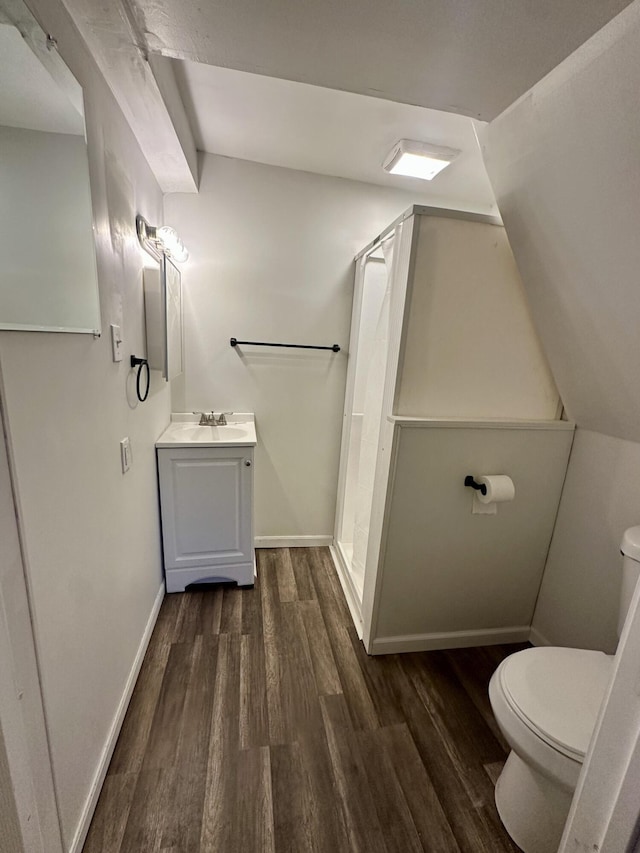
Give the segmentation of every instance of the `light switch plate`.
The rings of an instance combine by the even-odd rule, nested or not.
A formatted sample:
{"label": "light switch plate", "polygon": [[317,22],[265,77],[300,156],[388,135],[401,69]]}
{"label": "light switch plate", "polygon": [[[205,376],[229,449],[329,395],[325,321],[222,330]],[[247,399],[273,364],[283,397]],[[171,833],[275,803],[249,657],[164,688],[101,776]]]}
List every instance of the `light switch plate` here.
{"label": "light switch plate", "polygon": [[131,446],[129,437],[126,437],[120,441],[121,461],[123,474],[127,472],[130,468],[132,463],[132,459]]}
{"label": "light switch plate", "polygon": [[111,334],[112,346],[113,362],[121,362],[123,358],[122,348],[123,344],[120,325],[115,324],[111,324]]}

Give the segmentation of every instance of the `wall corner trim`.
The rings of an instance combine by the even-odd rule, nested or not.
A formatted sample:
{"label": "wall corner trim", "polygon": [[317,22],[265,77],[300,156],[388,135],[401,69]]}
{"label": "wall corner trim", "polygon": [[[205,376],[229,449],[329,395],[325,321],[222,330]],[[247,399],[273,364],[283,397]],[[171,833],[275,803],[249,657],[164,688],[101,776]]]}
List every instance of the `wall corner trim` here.
{"label": "wall corner trim", "polygon": [[532,626],[530,632],[529,641],[533,646],[537,647],[546,646],[550,646],[555,645],[551,641],[546,638],[538,629]]}

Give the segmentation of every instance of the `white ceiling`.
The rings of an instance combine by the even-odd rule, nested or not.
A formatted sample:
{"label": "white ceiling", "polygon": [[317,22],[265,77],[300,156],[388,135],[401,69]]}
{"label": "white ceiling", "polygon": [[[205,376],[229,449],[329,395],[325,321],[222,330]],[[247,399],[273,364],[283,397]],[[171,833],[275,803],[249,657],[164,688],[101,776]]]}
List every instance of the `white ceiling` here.
{"label": "white ceiling", "polygon": [[[303,0],[214,0],[125,0],[135,11],[136,27],[149,50],[169,56],[347,91],[491,120],[623,9],[631,0]],[[99,28],[103,13],[99,0],[68,0],[68,5],[85,6],[92,26]]]}
{"label": "white ceiling", "polygon": [[[491,120],[631,2],[626,0],[266,0],[63,0],[118,101],[164,192],[194,192],[195,144],[178,91],[171,59],[188,60],[179,76],[201,147],[235,156],[374,181],[385,180],[377,170],[381,149],[390,137],[435,135],[442,127],[436,120],[430,125],[424,112],[394,111],[391,102]],[[472,167],[473,154],[455,166],[464,197],[486,198],[485,177]],[[276,89],[275,80],[255,81],[232,75],[226,78],[235,101],[219,90],[223,68],[317,87]],[[458,193],[453,167],[430,189],[433,193],[449,184],[453,195]],[[301,103],[303,93],[311,99],[322,120]],[[339,92],[366,95],[365,100],[339,99]],[[325,150],[314,150],[303,144],[311,135]],[[447,124],[448,145],[459,128]],[[342,145],[340,162],[332,144],[339,139]],[[359,126],[349,119],[351,109],[358,115]],[[211,126],[214,105],[220,120]],[[369,99],[380,99],[383,106],[373,107]],[[197,71],[191,63],[210,66]],[[355,151],[365,151],[359,163]]]}
{"label": "white ceiling", "polygon": [[[199,149],[207,152],[301,170],[417,191],[423,203],[481,211],[492,211],[495,202],[473,127],[483,125],[467,117],[299,83],[195,63],[174,61],[176,76]],[[387,174],[380,165],[393,144],[402,138],[422,140],[459,149],[463,152],[455,162],[430,182]]]}
{"label": "white ceiling", "polygon": [[2,60],[0,68],[0,125],[50,132],[83,135],[84,131],[84,121],[65,94],[45,69],[14,26],[0,23],[0,56]]}

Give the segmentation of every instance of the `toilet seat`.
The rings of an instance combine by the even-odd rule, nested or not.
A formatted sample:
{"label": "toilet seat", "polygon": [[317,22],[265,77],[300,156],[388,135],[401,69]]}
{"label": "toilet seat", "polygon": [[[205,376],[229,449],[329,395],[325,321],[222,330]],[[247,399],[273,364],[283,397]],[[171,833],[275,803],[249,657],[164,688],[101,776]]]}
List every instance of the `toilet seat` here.
{"label": "toilet seat", "polygon": [[541,647],[523,650],[506,659],[498,669],[500,687],[511,709],[530,730],[552,748],[573,760],[582,763],[589,745],[599,711],[610,677],[613,657],[598,651],[556,647]]}

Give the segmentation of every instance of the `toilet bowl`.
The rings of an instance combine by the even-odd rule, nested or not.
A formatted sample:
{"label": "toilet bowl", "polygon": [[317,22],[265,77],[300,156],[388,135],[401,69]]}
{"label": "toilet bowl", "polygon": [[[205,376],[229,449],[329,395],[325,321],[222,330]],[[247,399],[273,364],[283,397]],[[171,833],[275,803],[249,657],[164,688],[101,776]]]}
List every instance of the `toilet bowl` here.
{"label": "toilet bowl", "polygon": [[[499,815],[510,836],[525,853],[556,853],[578,779],[613,668],[613,656],[590,650],[554,647],[540,647],[523,650],[505,659],[493,675],[489,687],[489,695],[495,718],[511,750],[496,786],[495,797]],[[619,633],[622,628],[640,570],[640,526],[625,531],[621,547],[623,558],[623,580],[620,601]]]}
{"label": "toilet bowl", "polygon": [[613,657],[597,651],[550,647],[528,649],[506,658],[493,675],[489,688],[490,698],[496,720],[512,751],[496,785],[496,803],[500,817],[511,837],[525,853],[556,853],[579,775],[611,673]]}

